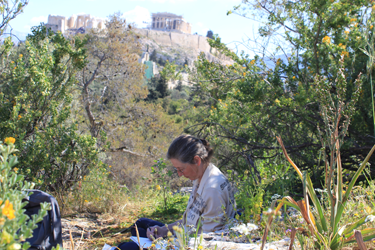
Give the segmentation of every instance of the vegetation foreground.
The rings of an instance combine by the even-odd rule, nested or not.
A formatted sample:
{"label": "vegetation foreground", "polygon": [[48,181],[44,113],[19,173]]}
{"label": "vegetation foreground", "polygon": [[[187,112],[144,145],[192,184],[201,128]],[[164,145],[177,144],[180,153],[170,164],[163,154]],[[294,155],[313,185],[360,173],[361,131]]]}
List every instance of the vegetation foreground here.
{"label": "vegetation foreground", "polygon": [[[128,240],[127,228],[142,216],[168,223],[180,219],[189,197],[176,193],[180,188],[190,186],[191,182],[183,178],[178,179],[176,171],[162,159],[171,140],[181,133],[191,133],[214,143],[216,153],[215,164],[225,172],[237,190],[236,201],[241,213],[229,225],[223,239],[235,242],[255,242],[263,249],[265,243],[290,237],[293,247],[304,249],[375,249],[375,166],[374,150],[375,138],[375,110],[373,84],[375,49],[374,25],[375,3],[367,0],[297,1],[272,0],[260,1],[246,1],[227,12],[252,19],[254,14],[263,21],[257,42],[253,59],[244,53],[235,53],[222,44],[218,34],[209,39],[210,46],[233,61],[230,66],[208,61],[202,53],[192,67],[161,61],[156,52],[151,55],[161,68],[160,77],[145,79],[144,66],[137,62],[142,50],[139,34],[117,13],[109,17],[105,28],[70,37],[48,31],[43,25],[35,27],[24,43],[16,45],[7,37],[0,48],[0,249],[28,249],[28,243],[24,243],[49,208],[44,204],[39,214],[30,219],[24,214],[23,191],[34,187],[52,193],[59,202],[66,228],[65,247],[69,249],[101,249],[105,243],[112,245]],[[28,0],[11,2],[2,0],[0,34],[4,32],[6,25],[21,12]],[[187,249],[187,237],[181,228],[174,239],[166,239],[162,242],[168,248]],[[168,90],[167,81],[178,79],[181,71],[189,73],[191,85]],[[203,249],[201,237],[197,236],[195,248]],[[84,217],[85,223],[77,225]]]}

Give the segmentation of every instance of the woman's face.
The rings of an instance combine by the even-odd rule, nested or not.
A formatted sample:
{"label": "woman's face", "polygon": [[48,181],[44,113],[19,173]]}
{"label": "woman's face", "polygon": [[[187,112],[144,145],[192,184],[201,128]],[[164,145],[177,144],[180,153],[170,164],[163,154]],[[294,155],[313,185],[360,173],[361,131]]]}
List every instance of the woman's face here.
{"label": "woman's face", "polygon": [[200,164],[200,162],[195,164],[187,163],[183,163],[180,161],[176,159],[170,159],[170,160],[172,164],[176,169],[179,176],[183,176],[193,181],[201,177],[199,174],[198,167]]}

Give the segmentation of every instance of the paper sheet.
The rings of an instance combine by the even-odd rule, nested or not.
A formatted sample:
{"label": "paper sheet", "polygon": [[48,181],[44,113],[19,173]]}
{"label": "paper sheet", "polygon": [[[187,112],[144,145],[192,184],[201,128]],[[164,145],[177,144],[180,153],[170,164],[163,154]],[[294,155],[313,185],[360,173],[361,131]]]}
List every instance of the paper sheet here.
{"label": "paper sheet", "polygon": [[[142,237],[139,237],[140,245],[143,248],[147,248],[151,246],[152,245],[152,241],[150,239]],[[137,243],[139,246],[138,241],[138,240],[136,236],[131,236],[130,239]],[[157,248],[159,247],[157,246],[156,246]]]}

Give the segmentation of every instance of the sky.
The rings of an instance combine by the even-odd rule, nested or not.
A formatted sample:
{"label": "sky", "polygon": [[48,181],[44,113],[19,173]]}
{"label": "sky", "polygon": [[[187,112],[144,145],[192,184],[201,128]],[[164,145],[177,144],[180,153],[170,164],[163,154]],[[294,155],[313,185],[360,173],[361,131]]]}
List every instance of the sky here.
{"label": "sky", "polygon": [[256,22],[247,19],[234,14],[227,16],[227,11],[233,9],[233,6],[241,4],[241,0],[104,0],[30,0],[23,13],[10,22],[11,28],[15,31],[29,33],[31,27],[37,25],[41,22],[47,23],[48,15],[57,15],[69,17],[74,14],[90,14],[96,17],[105,18],[116,12],[122,13],[128,22],[133,22],[139,27],[144,27],[146,23],[151,21],[151,13],[162,12],[168,12],[183,16],[187,22],[192,23],[192,33],[196,32],[200,35],[206,36],[208,30],[212,30],[214,34],[218,34],[224,42],[232,49],[237,50],[235,44],[256,32],[258,25]]}

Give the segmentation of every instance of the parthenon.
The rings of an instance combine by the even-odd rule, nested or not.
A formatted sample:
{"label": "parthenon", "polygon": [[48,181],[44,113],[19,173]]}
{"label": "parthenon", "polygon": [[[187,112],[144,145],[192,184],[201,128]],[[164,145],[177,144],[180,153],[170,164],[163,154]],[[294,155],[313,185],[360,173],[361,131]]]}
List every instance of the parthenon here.
{"label": "parthenon", "polygon": [[166,12],[160,12],[156,13],[152,13],[152,24],[151,28],[155,30],[173,31],[176,32],[191,34],[191,24],[186,22],[184,18],[181,16]]}

